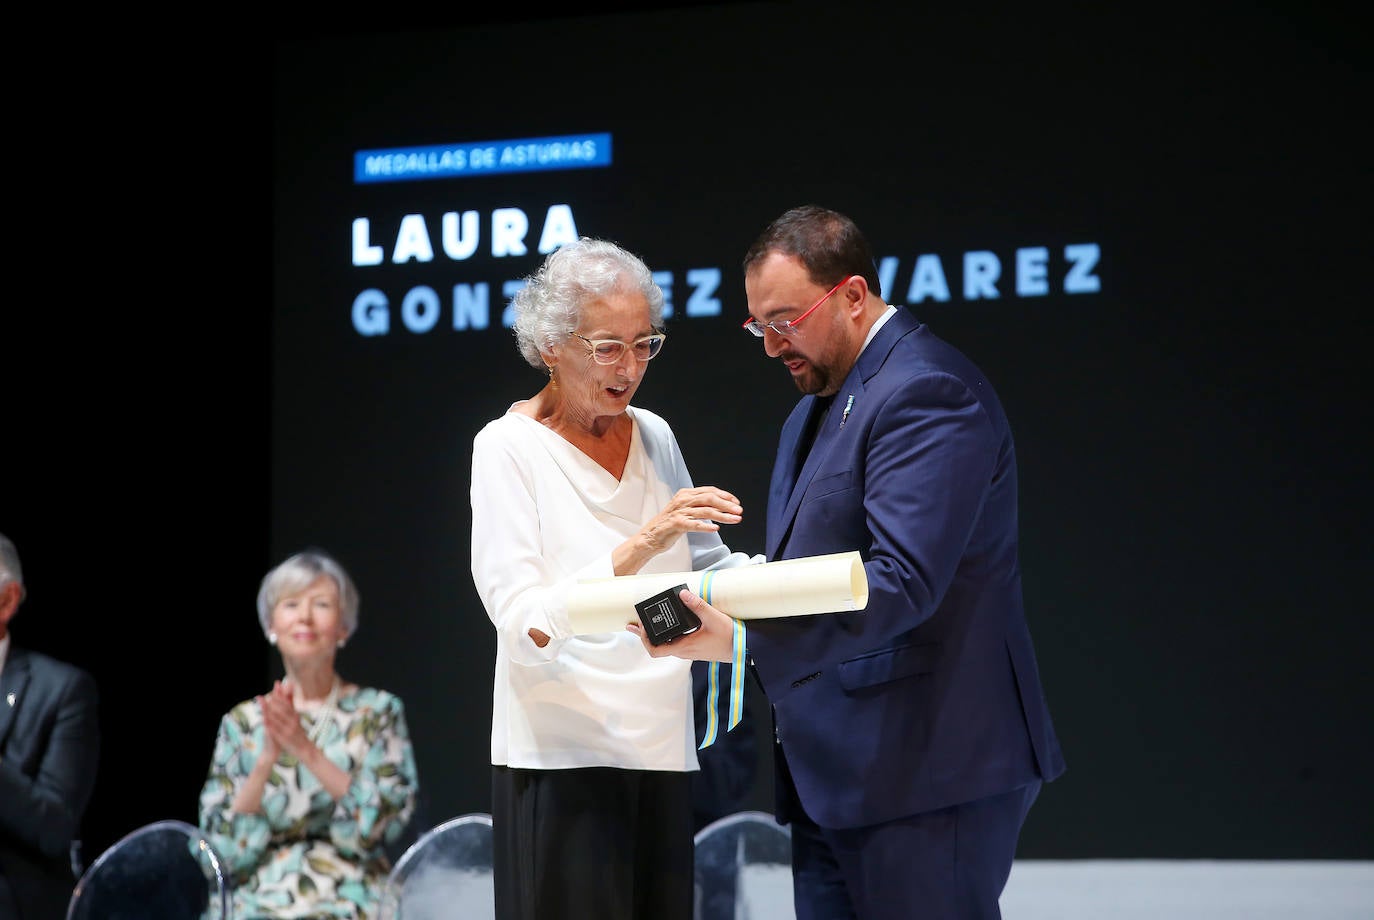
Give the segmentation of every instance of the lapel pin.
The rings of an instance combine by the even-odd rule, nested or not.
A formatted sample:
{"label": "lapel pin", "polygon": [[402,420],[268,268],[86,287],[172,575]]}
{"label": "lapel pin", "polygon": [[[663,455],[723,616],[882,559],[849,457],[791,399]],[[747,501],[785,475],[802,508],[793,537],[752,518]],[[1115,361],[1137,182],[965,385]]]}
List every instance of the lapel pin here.
{"label": "lapel pin", "polygon": [[12,691],[8,692],[5,700],[9,706],[13,707],[16,699],[16,692]]}
{"label": "lapel pin", "polygon": [[843,428],[851,412],[854,401],[854,395],[848,395],[846,404],[844,408],[840,422],[839,427]]}

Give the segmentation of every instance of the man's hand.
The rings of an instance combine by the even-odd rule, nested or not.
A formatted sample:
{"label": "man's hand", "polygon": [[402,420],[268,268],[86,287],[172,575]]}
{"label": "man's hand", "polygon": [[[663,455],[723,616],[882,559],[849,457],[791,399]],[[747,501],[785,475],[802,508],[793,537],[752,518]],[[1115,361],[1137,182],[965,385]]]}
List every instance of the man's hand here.
{"label": "man's hand", "polygon": [[692,660],[698,660],[730,662],[733,658],[734,619],[707,603],[688,589],[679,591],[679,596],[686,606],[696,614],[703,623],[700,629],[660,645],[652,645],[639,622],[628,623],[626,629],[638,635],[646,650],[653,658],[676,657]]}

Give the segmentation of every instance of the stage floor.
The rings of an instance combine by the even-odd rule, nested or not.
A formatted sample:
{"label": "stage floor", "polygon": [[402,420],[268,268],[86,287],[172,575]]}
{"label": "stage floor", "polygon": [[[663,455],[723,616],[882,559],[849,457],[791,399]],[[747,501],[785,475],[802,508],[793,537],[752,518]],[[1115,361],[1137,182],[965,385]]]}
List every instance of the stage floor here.
{"label": "stage floor", "polygon": [[[1374,920],[1374,861],[1091,860],[1025,860],[1016,862],[1001,901],[1003,920]],[[741,916],[754,920],[795,920],[788,866],[750,866],[743,871],[740,881]]]}
{"label": "stage floor", "polygon": [[1004,920],[1221,920],[1371,920],[1374,916],[1374,861],[1095,860],[1023,860],[1016,862],[1001,901]]}

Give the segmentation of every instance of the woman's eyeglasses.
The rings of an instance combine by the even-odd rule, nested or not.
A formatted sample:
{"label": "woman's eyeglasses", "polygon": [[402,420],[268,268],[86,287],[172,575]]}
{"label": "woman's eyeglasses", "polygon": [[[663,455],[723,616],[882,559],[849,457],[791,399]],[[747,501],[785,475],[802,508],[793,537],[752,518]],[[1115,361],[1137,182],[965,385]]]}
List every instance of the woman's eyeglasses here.
{"label": "woman's eyeglasses", "polygon": [[766,329],[771,329],[780,336],[791,336],[795,334],[800,323],[818,308],[853,276],[847,276],[842,279],[813,305],[794,320],[773,321],[762,323],[750,316],[741,326],[757,337],[763,337]]}
{"label": "woman's eyeglasses", "polygon": [[657,333],[642,337],[630,343],[609,339],[592,340],[573,331],[572,335],[580,339],[588,345],[593,360],[598,364],[611,365],[620,361],[626,349],[630,349],[637,360],[645,362],[653,358],[659,353],[666,338],[666,333]]}

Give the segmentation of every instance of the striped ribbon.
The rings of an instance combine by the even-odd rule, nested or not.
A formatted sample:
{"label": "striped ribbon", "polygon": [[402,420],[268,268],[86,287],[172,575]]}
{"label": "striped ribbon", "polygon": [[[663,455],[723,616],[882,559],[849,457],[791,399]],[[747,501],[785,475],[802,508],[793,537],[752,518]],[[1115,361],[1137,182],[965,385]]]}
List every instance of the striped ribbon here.
{"label": "striped ribbon", "polygon": [[[732,656],[732,669],[730,687],[728,731],[736,727],[742,717],[745,640],[745,630],[742,622],[737,619],[733,621]],[[707,701],[708,707],[706,728],[699,750],[709,747],[716,741],[719,721],[717,697],[719,693],[719,661],[713,661],[709,663]],[[709,605],[712,601],[712,587],[716,572],[712,570],[704,573],[699,594]]]}

